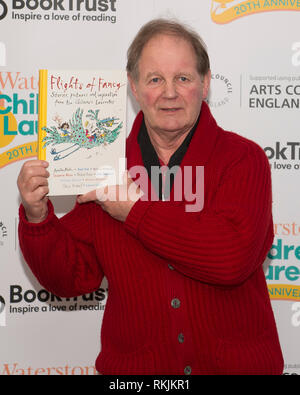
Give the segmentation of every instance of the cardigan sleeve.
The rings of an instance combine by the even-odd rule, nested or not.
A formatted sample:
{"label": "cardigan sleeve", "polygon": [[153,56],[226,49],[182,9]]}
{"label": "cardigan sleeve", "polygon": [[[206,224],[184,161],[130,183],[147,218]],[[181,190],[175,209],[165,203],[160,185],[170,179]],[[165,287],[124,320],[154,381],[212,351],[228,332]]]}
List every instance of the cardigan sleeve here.
{"label": "cardigan sleeve", "polygon": [[254,144],[231,166],[227,170],[221,179],[216,192],[210,203],[205,202],[203,210],[199,213],[189,213],[185,211],[184,204],[177,205],[170,202],[152,202],[139,200],[133,207],[128,216],[125,224],[126,230],[140,240],[147,249],[171,262],[177,271],[196,280],[218,286],[236,286],[241,284],[261,266],[272,243],[273,239],[272,204],[272,193],[270,167],[265,154],[260,148]]}
{"label": "cardigan sleeve", "polygon": [[29,223],[26,219],[24,207],[21,205],[19,211],[19,237],[20,247],[25,260],[40,283],[48,290],[58,296],[65,297],[71,297],[95,291],[100,286],[103,276],[93,245],[93,234],[91,226],[92,210],[92,204],[88,204],[80,206],[76,205],[72,211],[60,219],[55,216],[53,206],[49,199],[48,204],[48,217],[42,223],[36,224]]}

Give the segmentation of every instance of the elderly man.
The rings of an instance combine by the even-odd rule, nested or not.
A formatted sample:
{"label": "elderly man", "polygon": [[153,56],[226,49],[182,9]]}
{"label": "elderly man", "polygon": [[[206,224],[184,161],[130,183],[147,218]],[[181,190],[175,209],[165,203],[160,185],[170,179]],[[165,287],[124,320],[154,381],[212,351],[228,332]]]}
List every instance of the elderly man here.
{"label": "elderly man", "polygon": [[[108,278],[109,292],[101,333],[102,348],[96,362],[96,369],[103,374],[280,374],[283,369],[282,355],[262,265],[273,239],[270,168],[264,152],[254,143],[233,133],[224,131],[216,123],[204,101],[208,93],[210,81],[209,60],[205,47],[196,33],[178,23],[164,20],[155,20],[143,26],[128,51],[128,76],[133,94],[141,108],[127,141],[127,161],[129,173],[134,166],[144,166],[149,175],[149,190],[140,190],[132,179],[118,188],[118,196],[133,185],[137,192],[126,199],[111,200],[108,192],[105,199],[98,200],[96,190],[80,197],[74,209],[60,220],[55,216],[51,202],[47,198],[47,163],[40,161],[30,161],[23,166],[18,181],[21,198],[19,237],[24,257],[41,284],[57,295],[69,297],[94,291],[99,287],[104,276]],[[187,167],[204,167],[203,207],[199,210],[187,210],[185,196],[179,202],[174,193],[177,175],[169,185],[152,179],[151,167],[164,165],[175,166],[183,170]],[[190,187],[195,190],[198,180],[194,171]],[[157,199],[151,198],[154,187]]]}

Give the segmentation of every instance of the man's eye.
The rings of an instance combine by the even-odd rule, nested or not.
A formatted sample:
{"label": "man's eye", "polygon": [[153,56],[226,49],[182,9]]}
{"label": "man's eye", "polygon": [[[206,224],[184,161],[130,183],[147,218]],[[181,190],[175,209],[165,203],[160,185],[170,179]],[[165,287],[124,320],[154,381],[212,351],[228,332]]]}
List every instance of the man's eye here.
{"label": "man's eye", "polygon": [[156,77],[154,78],[149,82],[156,83],[157,83],[161,80],[157,77]]}
{"label": "man's eye", "polygon": [[183,76],[179,77],[179,80],[182,82],[187,82],[188,80],[188,78]]}

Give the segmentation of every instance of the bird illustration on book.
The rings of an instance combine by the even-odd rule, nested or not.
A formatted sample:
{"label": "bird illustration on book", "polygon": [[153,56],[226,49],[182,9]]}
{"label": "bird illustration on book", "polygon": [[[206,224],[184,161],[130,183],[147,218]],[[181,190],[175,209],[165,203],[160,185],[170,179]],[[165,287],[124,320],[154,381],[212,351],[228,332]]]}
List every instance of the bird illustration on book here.
{"label": "bird illustration on book", "polygon": [[[95,128],[93,123],[88,129],[89,123],[87,120],[83,126],[83,109],[78,108],[69,122],[64,122],[58,115],[53,119],[58,123],[58,127],[54,126],[42,128],[47,134],[42,141],[45,143],[43,148],[47,147],[48,145],[71,144],[70,146],[59,151],[54,148],[50,151],[54,158],[55,161],[63,159],[69,156],[82,148],[89,149],[113,143],[118,137],[123,125],[122,121],[118,123],[119,119],[114,117],[102,119],[98,119],[99,114],[99,110],[89,110],[86,117],[92,121],[95,121]],[[110,129],[116,125],[117,125],[114,129]]]}

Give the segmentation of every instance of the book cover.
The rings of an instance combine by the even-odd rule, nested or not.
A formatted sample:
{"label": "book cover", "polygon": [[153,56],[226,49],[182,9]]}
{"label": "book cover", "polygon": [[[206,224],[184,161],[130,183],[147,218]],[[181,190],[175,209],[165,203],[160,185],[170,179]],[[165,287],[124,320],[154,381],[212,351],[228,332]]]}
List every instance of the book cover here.
{"label": "book cover", "polygon": [[121,184],[126,165],[125,160],[126,124],[127,77],[125,71],[95,70],[40,70],[39,77],[39,106],[38,159],[49,161],[49,196],[70,195],[77,195],[85,193],[106,185],[114,185]]}

